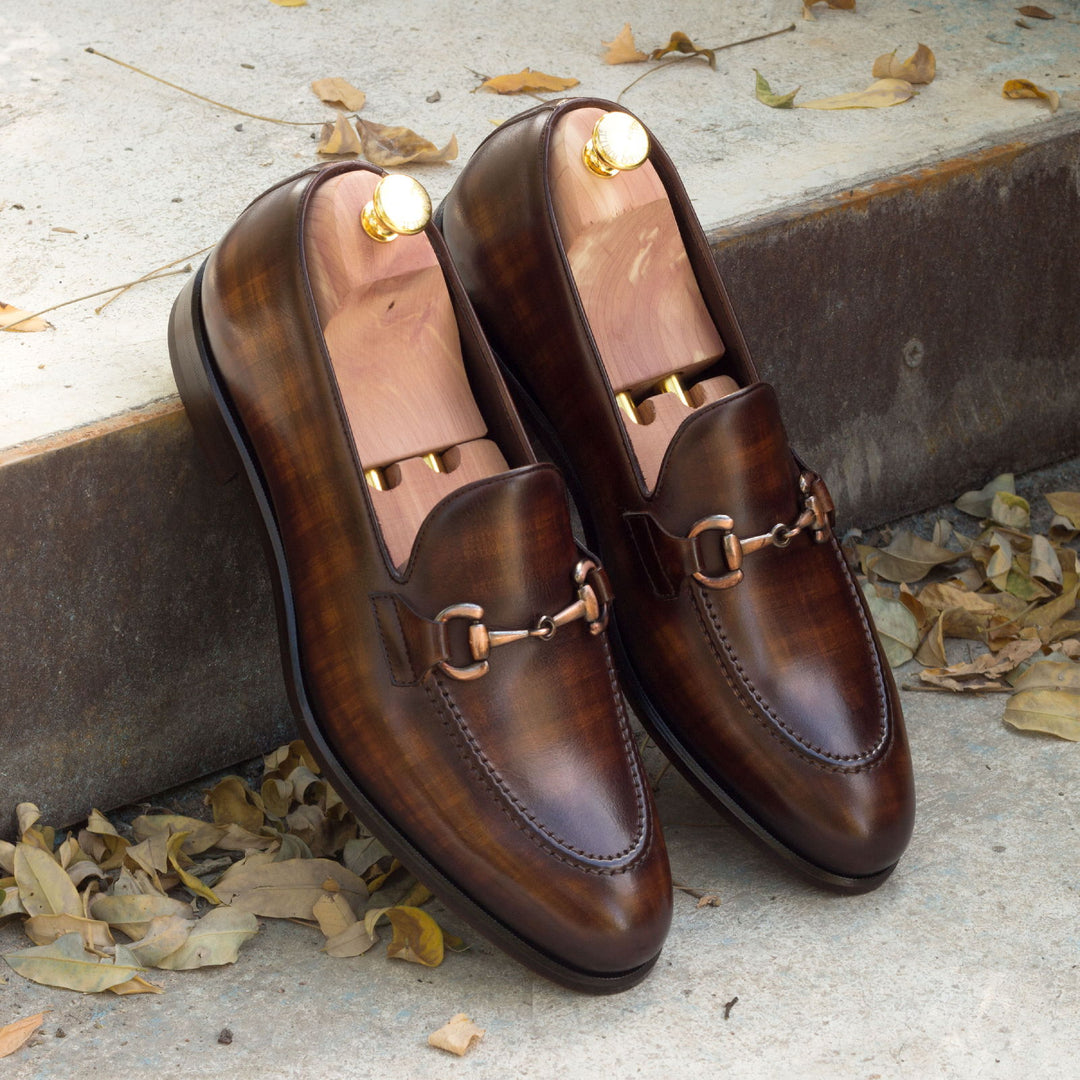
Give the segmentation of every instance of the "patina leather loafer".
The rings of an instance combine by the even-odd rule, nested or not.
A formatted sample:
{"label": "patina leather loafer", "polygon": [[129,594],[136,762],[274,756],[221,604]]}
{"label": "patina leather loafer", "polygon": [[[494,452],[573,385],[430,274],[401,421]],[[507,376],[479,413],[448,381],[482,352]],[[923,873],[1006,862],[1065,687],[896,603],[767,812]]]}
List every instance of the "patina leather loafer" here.
{"label": "patina leather loafer", "polygon": [[889,875],[909,840],[915,807],[910,759],[896,690],[863,601],[832,533],[832,506],[825,484],[790,452],[773,390],[759,379],[701,230],[670,159],[633,117],[606,101],[574,99],[535,108],[502,124],[478,149],[439,210],[439,224],[492,346],[510,374],[512,388],[568,474],[591,543],[601,553],[617,594],[614,612],[624,685],[656,741],[699,789],[818,880],[851,892],[873,888]]}
{"label": "patina leather loafer", "polygon": [[603,994],[635,985],[655,962],[670,922],[671,888],[665,849],[616,680],[605,625],[611,597],[605,571],[573,541],[563,479],[551,464],[537,463],[443,245],[419,184],[357,162],[310,169],[270,189],[245,211],[176,302],[169,331],[175,377],[198,437],[223,479],[238,472],[251,484],[266,524],[279,596],[287,680],[305,737],[342,797],[379,838],[453,910],[527,966],[565,985]]}

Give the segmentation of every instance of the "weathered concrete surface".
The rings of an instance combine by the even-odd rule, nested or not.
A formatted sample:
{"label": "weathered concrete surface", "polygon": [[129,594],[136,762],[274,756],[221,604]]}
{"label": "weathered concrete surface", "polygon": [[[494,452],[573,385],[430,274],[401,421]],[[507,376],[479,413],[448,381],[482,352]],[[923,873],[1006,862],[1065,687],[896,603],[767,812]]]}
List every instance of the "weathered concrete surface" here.
{"label": "weathered concrete surface", "polygon": [[712,232],[716,257],[763,375],[777,385],[791,439],[806,459],[824,472],[848,523],[878,523],[945,500],[1001,471],[1022,472],[1080,452],[1080,318],[1080,132],[1045,140],[1019,141],[858,187],[737,227]]}
{"label": "weathered concrete surface", "polygon": [[[216,1075],[236,1080],[350,1080],[361,1075],[396,1080],[466,1076],[485,1080],[618,1077],[756,1080],[777,1077],[870,1080],[1073,1080],[1079,1027],[1080,948],[1076,915],[1080,900],[1078,746],[1005,728],[1000,696],[974,698],[908,693],[904,697],[918,779],[919,809],[914,840],[895,874],[880,890],[862,897],[836,897],[794,878],[761,847],[707,807],[672,771],[660,783],[660,806],[676,880],[718,895],[721,905],[698,909],[692,896],[676,894],[673,930],[658,966],[642,985],[623,995],[598,1000],[561,990],[530,974],[449,918],[445,924],[475,943],[434,971],[384,958],[382,946],[355,960],[334,960],[320,953],[317,932],[269,919],[232,968],[150,975],[167,989],[161,997],[87,997],[33,985],[0,968],[0,1024],[48,1008],[44,1040],[2,1062],[4,1080],[88,1080],[92,1077],[151,1076],[164,1080]],[[488,1031],[484,1041],[461,1061],[426,1046],[426,1035],[461,1010]],[[27,943],[17,926],[0,926],[0,954]],[[226,1026],[234,1035],[228,1047],[216,1041]]]}
{"label": "weathered concrete surface", "polygon": [[258,753],[291,736],[292,722],[280,672],[275,622],[254,504],[240,484],[216,485],[196,452],[183,410],[173,406],[83,441],[57,440],[58,445],[0,465],[0,607],[4,621],[0,683],[0,836],[9,834],[17,801],[37,801],[51,820],[65,824],[85,817],[91,806],[118,806]]}

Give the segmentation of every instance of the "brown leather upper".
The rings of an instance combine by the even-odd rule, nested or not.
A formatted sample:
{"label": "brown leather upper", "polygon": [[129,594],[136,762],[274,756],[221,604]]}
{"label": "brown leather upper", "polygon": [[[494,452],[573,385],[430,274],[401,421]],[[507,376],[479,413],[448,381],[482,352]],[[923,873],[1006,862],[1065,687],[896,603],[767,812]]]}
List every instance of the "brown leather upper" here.
{"label": "brown leather upper", "polygon": [[856,879],[879,874],[895,864],[911,835],[914,807],[911,766],[898,699],[861,596],[833,537],[820,544],[806,528],[783,549],[768,545],[743,557],[741,582],[729,588],[709,588],[691,575],[706,563],[709,577],[726,572],[716,531],[691,544],[686,539],[694,524],[711,515],[728,515],[743,540],[795,522],[805,505],[798,485],[802,470],[790,450],[771,387],[759,381],[705,240],[673,166],[654,139],[650,159],[665,186],[704,300],[726,346],[725,363],[744,389],[690,414],[670,444],[655,488],[650,494],[640,472],[578,298],[552,213],[545,154],[552,123],[564,109],[613,105],[586,98],[541,106],[505,123],[482,144],[443,204],[441,228],[493,347],[539,406],[569,463],[617,598],[614,609],[622,641],[646,697],[706,788],[720,791],[783,847],[829,873]]}
{"label": "brown leather upper", "polygon": [[618,689],[606,634],[592,635],[583,619],[563,625],[549,640],[527,639],[491,651],[488,674],[468,682],[450,677],[437,662],[471,663],[463,637],[467,620],[438,623],[440,610],[463,602],[482,606],[485,626],[505,629],[526,628],[575,601],[574,565],[583,557],[572,538],[564,484],[554,467],[536,463],[437,232],[429,230],[457,312],[468,378],[490,432],[513,469],[458,489],[430,511],[407,564],[399,573],[385,551],[312,303],[303,258],[304,206],[313,186],[345,165],[301,175],[266,193],[245,212],[208,262],[202,308],[216,364],[269,492],[286,562],[303,688],[324,737],[350,778],[424,857],[494,919],[536,949],[577,970],[603,974],[627,971],[656,957],[670,921],[670,881],[664,845]]}

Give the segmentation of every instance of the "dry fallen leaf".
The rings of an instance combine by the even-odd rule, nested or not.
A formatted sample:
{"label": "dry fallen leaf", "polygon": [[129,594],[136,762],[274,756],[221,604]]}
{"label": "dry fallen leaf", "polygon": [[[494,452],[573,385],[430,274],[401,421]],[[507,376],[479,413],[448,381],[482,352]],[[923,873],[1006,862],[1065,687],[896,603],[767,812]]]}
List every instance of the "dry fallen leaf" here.
{"label": "dry fallen leaf", "polygon": [[376,924],[384,916],[390,921],[393,929],[393,937],[387,948],[387,955],[431,967],[439,966],[443,960],[444,950],[442,931],[433,918],[417,907],[398,906],[368,910],[364,919],[365,930],[373,937]]}
{"label": "dry fallen leaf", "polygon": [[168,915],[152,919],[147,926],[144,936],[130,944],[131,951],[143,965],[149,967],[158,965],[160,961],[174,953],[184,945],[196,924],[191,919],[173,915]]}
{"label": "dry fallen leaf", "polygon": [[16,847],[14,858],[14,873],[23,907],[31,915],[46,915],[65,914],[75,916],[81,915],[82,907],[77,890],[69,877],[52,856],[39,849],[20,842]]}
{"label": "dry fallen leaf", "polygon": [[13,332],[34,332],[52,328],[52,324],[37,316],[31,317],[33,313],[0,301],[0,330],[9,330]]}
{"label": "dry fallen leaf", "polygon": [[1004,713],[1004,720],[1015,728],[1051,734],[1070,741],[1080,741],[1080,688],[1066,688],[1022,690],[1014,694],[1009,700]]}
{"label": "dry fallen leaf", "polygon": [[863,570],[868,576],[872,574],[891,582],[910,583],[922,580],[934,567],[956,561],[963,557],[963,553],[950,551],[905,530],[897,533],[891,542],[884,548],[876,548],[858,544],[856,549],[861,559]]}
{"label": "dry fallen leaf", "polygon": [[916,52],[905,61],[899,61],[896,57],[896,50],[878,57],[873,66],[872,75],[875,79],[892,78],[904,80],[912,84],[928,84],[933,81],[936,71],[936,62],[934,54],[926,45],[919,43]]}
{"label": "dry fallen leaf", "polygon": [[286,7],[293,7],[306,6],[308,0],[271,0],[271,2],[277,6]]}
{"label": "dry fallen leaf", "polygon": [[880,596],[873,587],[867,583],[862,587],[887,660],[891,667],[898,667],[912,659],[920,639],[918,624],[910,610],[900,601]]}
{"label": "dry fallen leaf", "polygon": [[845,10],[855,10],[856,0],[803,0],[803,19],[810,21],[815,19],[812,9],[815,4],[822,2],[827,3],[830,8]]}
{"label": "dry fallen leaf", "polygon": [[375,943],[375,939],[367,930],[364,923],[358,921],[346,927],[336,935],[328,938],[323,948],[324,952],[328,955],[339,958],[347,958],[361,955],[373,947]]}
{"label": "dry fallen leaf", "polygon": [[801,87],[785,94],[777,94],[773,92],[771,86],[762,74],[755,68],[756,83],[755,88],[755,93],[758,100],[769,107],[783,109],[789,109],[794,107],[794,99]]}
{"label": "dry fallen leaf", "polygon": [[333,107],[350,112],[357,112],[365,105],[366,95],[342,78],[330,77],[316,80],[311,83],[311,90],[325,103]]}
{"label": "dry fallen leaf", "polygon": [[68,933],[53,943],[6,954],[3,959],[21,976],[37,983],[89,993],[103,991],[127,981],[144,970],[130,950],[121,945],[116,945],[114,958],[107,961],[85,951],[80,933]]}
{"label": "dry fallen leaf", "polygon": [[362,142],[345,113],[339,113],[335,121],[323,123],[316,149],[317,154],[329,157],[348,157],[357,156],[362,153]]}
{"label": "dry fallen leaf", "polygon": [[165,896],[140,895],[129,894],[125,895],[100,895],[93,898],[90,907],[91,916],[107,923],[114,929],[118,929],[135,941],[143,938],[154,920],[166,916],[175,916],[188,920],[194,919],[194,915],[189,905]]}
{"label": "dry fallen leaf", "polygon": [[485,1035],[485,1030],[476,1026],[466,1014],[461,1013],[454,1016],[443,1026],[428,1036],[428,1045],[462,1056]]}
{"label": "dry fallen leaf", "polygon": [[648,58],[652,60],[658,60],[669,53],[676,52],[681,54],[702,56],[707,60],[710,67],[715,70],[716,63],[715,52],[711,49],[697,46],[686,34],[680,31],[676,31],[671,34],[668,44],[652,51]]}
{"label": "dry fallen leaf", "polygon": [[26,1043],[42,1024],[45,1013],[41,1012],[0,1027],[0,1058],[7,1057]]}
{"label": "dry fallen leaf", "polygon": [[328,879],[334,880],[356,909],[364,905],[368,897],[368,889],[363,880],[338,863],[325,859],[293,859],[280,862],[260,863],[248,856],[229,869],[215,885],[215,892],[221,901],[237,909],[268,917],[312,919],[314,905],[325,892],[323,884]]}
{"label": "dry fallen leaf", "polygon": [[481,83],[480,89],[487,89],[499,94],[531,93],[567,90],[579,84],[577,78],[552,76],[526,67],[517,73],[497,76],[487,79]]}
{"label": "dry fallen leaf", "polygon": [[835,110],[853,108],[877,108],[893,106],[909,100],[915,93],[910,83],[902,79],[884,78],[872,83],[866,90],[838,95],[801,103],[795,107],[804,109]]}
{"label": "dry fallen leaf", "polygon": [[611,42],[600,42],[607,50],[603,57],[605,63],[613,65],[620,64],[643,62],[649,59],[647,54],[637,49],[630,23],[625,23],[618,35]]}
{"label": "dry fallen leaf", "polygon": [[50,944],[66,934],[74,932],[80,934],[85,948],[89,951],[101,952],[114,946],[115,942],[107,923],[100,920],[90,919],[68,914],[42,914],[33,916],[24,923],[23,928],[29,938],[37,945]]}
{"label": "dry fallen leaf", "polygon": [[148,981],[137,974],[126,982],[108,987],[110,992],[122,996],[146,993],[159,994],[165,993],[163,987]]}
{"label": "dry fallen leaf", "polygon": [[1020,496],[1006,492],[1000,491],[993,496],[989,516],[991,520],[1010,529],[1023,530],[1027,529],[1030,523],[1030,508],[1028,502]]}
{"label": "dry fallen leaf", "polygon": [[1052,20],[1057,17],[1038,6],[1030,5],[1026,5],[1015,9],[1022,15],[1033,18],[1045,20]]}
{"label": "dry fallen leaf", "polygon": [[456,135],[452,135],[447,144],[440,149],[407,127],[383,125],[372,121],[357,120],[356,125],[361,141],[363,157],[373,164],[386,168],[411,163],[439,163],[454,160],[458,154]]}
{"label": "dry fallen leaf", "polygon": [[256,832],[263,825],[264,817],[260,796],[251,790],[240,777],[234,775],[225,777],[216,784],[206,797],[212,809],[215,825],[224,827],[234,823],[252,832]]}
{"label": "dry fallen leaf", "polygon": [[208,966],[230,964],[236,961],[241,945],[258,932],[258,922],[253,914],[226,907],[219,907],[211,910],[194,924],[186,940],[176,951],[158,960],[156,967],[169,970],[187,970]]}
{"label": "dry fallen leaf", "polygon": [[1030,98],[1044,100],[1048,105],[1051,112],[1056,112],[1060,103],[1060,96],[1056,91],[1043,89],[1027,79],[1010,79],[1003,84],[1002,96],[1008,99],[1021,99]]}

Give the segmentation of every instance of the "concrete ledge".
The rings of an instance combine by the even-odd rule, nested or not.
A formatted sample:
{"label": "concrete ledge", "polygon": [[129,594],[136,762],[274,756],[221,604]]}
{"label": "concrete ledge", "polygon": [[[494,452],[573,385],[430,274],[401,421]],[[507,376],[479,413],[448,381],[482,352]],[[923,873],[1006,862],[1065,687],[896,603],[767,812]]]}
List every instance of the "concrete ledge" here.
{"label": "concrete ledge", "polygon": [[275,620],[254,502],[240,484],[217,486],[197,454],[184,411],[175,400],[79,433],[0,459],[0,547],[4,560],[0,601],[6,624],[0,676],[0,793],[0,835],[10,834],[16,802],[37,801],[50,824],[77,822],[93,806],[114,807],[255,755],[291,735],[292,722],[280,671]]}
{"label": "concrete ledge", "polygon": [[715,256],[763,376],[776,384],[792,441],[809,463],[826,475],[845,521],[859,525],[876,524],[945,501],[1000,471],[1026,471],[1080,452],[1080,322],[1077,318],[1080,270],[1080,131],[1041,140],[1011,142],[833,195],[711,235]]}

